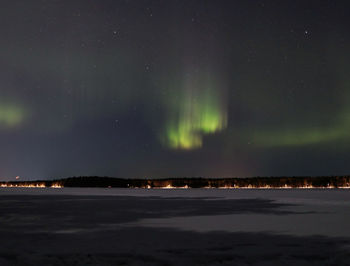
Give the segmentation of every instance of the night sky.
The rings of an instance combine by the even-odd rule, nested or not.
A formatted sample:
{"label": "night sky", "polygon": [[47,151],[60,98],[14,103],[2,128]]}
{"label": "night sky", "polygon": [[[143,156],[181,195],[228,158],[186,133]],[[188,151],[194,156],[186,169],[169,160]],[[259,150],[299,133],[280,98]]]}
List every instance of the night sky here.
{"label": "night sky", "polygon": [[348,1],[240,1],[192,0],[170,1],[60,0],[34,1],[6,0],[1,2],[0,17],[0,179],[5,180],[19,176],[23,179],[40,179],[87,175],[123,177],[151,177],[200,176],[207,177],[313,175],[333,175],[350,174],[350,47]]}

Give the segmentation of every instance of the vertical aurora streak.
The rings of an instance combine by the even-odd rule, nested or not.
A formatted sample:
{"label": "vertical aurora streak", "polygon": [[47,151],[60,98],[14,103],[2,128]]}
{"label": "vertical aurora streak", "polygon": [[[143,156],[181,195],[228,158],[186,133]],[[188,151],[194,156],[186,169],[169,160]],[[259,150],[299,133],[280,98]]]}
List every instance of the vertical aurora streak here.
{"label": "vertical aurora streak", "polygon": [[163,136],[163,141],[164,145],[172,149],[183,149],[188,150],[202,147],[203,143],[203,136],[221,131],[227,127],[227,105],[224,100],[223,95],[223,88],[208,75],[203,76],[199,75],[190,75],[185,78],[184,86],[176,91],[178,95],[173,99],[175,99],[170,106],[169,115],[166,122],[165,136]]}

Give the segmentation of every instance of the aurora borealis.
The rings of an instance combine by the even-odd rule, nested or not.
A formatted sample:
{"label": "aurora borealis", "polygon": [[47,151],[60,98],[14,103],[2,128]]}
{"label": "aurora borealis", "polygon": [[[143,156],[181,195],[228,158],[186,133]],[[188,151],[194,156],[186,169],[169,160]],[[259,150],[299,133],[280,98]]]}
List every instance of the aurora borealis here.
{"label": "aurora borealis", "polygon": [[11,128],[21,124],[23,121],[25,116],[23,110],[15,105],[8,104],[4,103],[5,104],[0,104],[0,127],[5,128]]}
{"label": "aurora borealis", "polygon": [[164,145],[173,149],[191,149],[203,147],[203,135],[210,134],[220,131],[226,128],[227,124],[227,108],[222,95],[220,94],[224,89],[210,79],[210,75],[203,77],[197,77],[193,74],[185,80],[176,93],[175,97],[170,99],[169,111],[170,115],[166,119],[166,132],[164,138]]}
{"label": "aurora borealis", "polygon": [[346,11],[350,5],[344,1],[217,1],[212,0],[140,1],[42,1],[16,1],[4,1],[0,14],[0,70],[0,178],[6,180],[19,176],[23,179],[92,175],[139,178],[148,177],[200,176],[207,177],[320,175],[345,175],[350,173],[348,154],[350,147],[350,94],[348,17]]}

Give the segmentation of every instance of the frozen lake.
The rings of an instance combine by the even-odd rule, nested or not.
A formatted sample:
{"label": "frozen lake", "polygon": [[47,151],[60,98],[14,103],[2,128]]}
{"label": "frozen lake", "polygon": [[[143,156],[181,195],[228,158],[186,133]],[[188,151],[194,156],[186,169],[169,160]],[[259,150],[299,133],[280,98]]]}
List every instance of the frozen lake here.
{"label": "frozen lake", "polygon": [[60,189],[42,188],[0,188],[0,265],[41,265],[45,264],[58,265],[228,265],[276,265],[280,264],[295,265],[350,265],[350,190],[253,190],[199,189],[177,190],[155,189],[151,190],[141,189],[65,188]]}

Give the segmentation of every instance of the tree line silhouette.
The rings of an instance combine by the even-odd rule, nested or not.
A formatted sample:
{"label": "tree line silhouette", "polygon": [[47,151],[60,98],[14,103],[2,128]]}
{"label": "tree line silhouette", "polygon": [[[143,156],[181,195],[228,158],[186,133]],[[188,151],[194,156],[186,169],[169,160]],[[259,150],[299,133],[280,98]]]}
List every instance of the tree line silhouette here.
{"label": "tree line silhouette", "polygon": [[309,176],[285,177],[260,177],[238,178],[213,178],[191,177],[160,178],[156,179],[151,178],[147,179],[132,179],[91,176],[81,176],[79,177],[72,177],[60,179],[50,180],[22,181],[16,181],[0,182],[0,186],[5,187],[105,187],[128,188],[350,188],[350,176],[329,176],[313,177]]}

